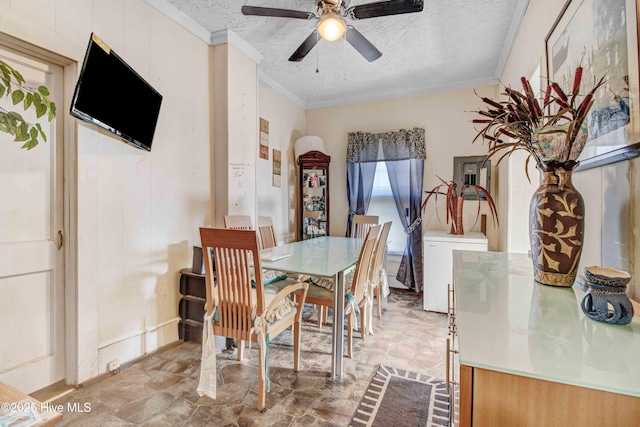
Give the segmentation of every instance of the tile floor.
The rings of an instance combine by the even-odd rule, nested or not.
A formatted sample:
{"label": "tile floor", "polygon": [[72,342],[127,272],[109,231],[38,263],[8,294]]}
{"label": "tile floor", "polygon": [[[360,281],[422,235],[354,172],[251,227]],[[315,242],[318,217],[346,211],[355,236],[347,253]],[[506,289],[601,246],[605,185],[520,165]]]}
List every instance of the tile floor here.
{"label": "tile floor", "polygon": [[186,342],[157,352],[114,375],[56,400],[56,404],[78,403],[81,407],[88,402],[92,411],[85,413],[65,413],[61,426],[171,426],[347,426],[378,363],[444,378],[444,358],[447,329],[446,315],[423,311],[421,294],[393,288],[381,320],[374,316],[374,335],[361,340],[356,332],[353,359],[344,358],[344,379],[332,381],[329,377],[330,363],[331,325],[326,325],[319,331],[315,325],[317,312],[311,307],[305,308],[302,338],[301,372],[293,373],[292,336],[288,330],[272,341],[270,348],[270,367],[271,391],[267,396],[267,412],[257,412],[257,348],[246,349],[244,361],[238,362],[234,353],[223,351],[217,356],[218,382],[216,401],[196,394],[199,371],[200,344]]}

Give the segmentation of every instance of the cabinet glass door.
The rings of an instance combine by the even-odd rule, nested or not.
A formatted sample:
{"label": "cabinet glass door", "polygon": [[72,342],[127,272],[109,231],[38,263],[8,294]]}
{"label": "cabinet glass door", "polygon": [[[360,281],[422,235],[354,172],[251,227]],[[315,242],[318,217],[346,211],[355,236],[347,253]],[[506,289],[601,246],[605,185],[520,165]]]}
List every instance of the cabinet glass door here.
{"label": "cabinet glass door", "polygon": [[326,168],[317,167],[303,169],[302,184],[302,210],[303,214],[302,235],[303,240],[327,235],[327,214],[326,210],[327,186],[327,174]]}

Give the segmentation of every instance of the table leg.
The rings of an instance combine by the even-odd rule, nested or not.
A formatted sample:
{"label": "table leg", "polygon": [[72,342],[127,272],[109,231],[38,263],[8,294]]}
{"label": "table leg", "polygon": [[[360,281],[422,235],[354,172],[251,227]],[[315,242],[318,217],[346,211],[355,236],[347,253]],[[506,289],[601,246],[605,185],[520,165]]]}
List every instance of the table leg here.
{"label": "table leg", "polygon": [[335,277],[334,301],[333,318],[332,366],[331,373],[331,379],[342,378],[343,372],[344,335],[344,291],[345,287],[344,278],[344,272],[340,271]]}

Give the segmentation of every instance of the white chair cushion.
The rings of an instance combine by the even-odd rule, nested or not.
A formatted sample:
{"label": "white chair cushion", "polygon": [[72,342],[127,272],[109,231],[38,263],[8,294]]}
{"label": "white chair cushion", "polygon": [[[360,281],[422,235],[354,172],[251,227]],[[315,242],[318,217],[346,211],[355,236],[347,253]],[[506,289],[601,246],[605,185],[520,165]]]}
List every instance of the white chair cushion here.
{"label": "white chair cushion", "polygon": [[[287,318],[296,313],[297,303],[288,298],[283,298],[266,319],[268,322],[273,322]],[[265,309],[274,300],[279,290],[292,283],[297,281],[290,279],[285,280],[281,280],[264,287]],[[252,296],[252,300],[257,302],[257,292],[255,288],[251,288]],[[214,321],[218,324],[217,313],[214,316]]]}
{"label": "white chair cushion", "polygon": [[[281,300],[267,318],[268,321],[272,322],[283,319],[293,312],[295,315],[297,304],[289,298],[286,298]],[[265,305],[268,307],[280,290],[289,285],[296,282],[295,280],[291,279],[277,281],[264,286]],[[255,297],[255,289],[251,289]]]}
{"label": "white chair cushion", "polygon": [[[334,280],[331,278],[316,276],[311,276],[308,281],[312,284],[326,289],[332,291],[334,287]],[[345,289],[350,289],[351,285],[353,281],[354,273],[353,269],[345,275]]]}
{"label": "white chair cushion", "polygon": [[307,293],[307,297],[310,299],[314,298],[317,299],[322,299],[333,300],[333,291],[320,286],[313,284],[312,282],[309,286]]}
{"label": "white chair cushion", "polygon": [[[262,269],[263,281],[263,285],[267,285],[277,281],[283,280],[287,278],[286,272],[276,270]],[[253,268],[254,267],[250,267],[250,277],[254,285],[255,283],[255,272]]]}

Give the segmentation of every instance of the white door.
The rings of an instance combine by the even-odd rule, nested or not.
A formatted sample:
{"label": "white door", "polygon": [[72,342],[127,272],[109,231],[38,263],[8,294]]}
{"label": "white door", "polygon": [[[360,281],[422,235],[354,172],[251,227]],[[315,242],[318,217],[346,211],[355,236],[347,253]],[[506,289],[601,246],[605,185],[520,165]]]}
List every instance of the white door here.
{"label": "white door", "polygon": [[0,381],[10,384],[24,392],[29,393],[64,379],[65,372],[64,287],[64,259],[62,247],[63,221],[63,101],[63,71],[61,67],[47,63],[0,46],[0,58],[22,73],[29,87],[47,86],[58,109],[58,118],[51,122],[46,122],[46,115],[37,120],[34,112],[25,112],[21,104],[13,106],[9,97],[0,99],[0,107],[6,110],[19,112],[29,123],[39,122],[47,134],[47,141],[28,151],[20,148],[23,143],[14,142],[11,135],[0,132]]}

